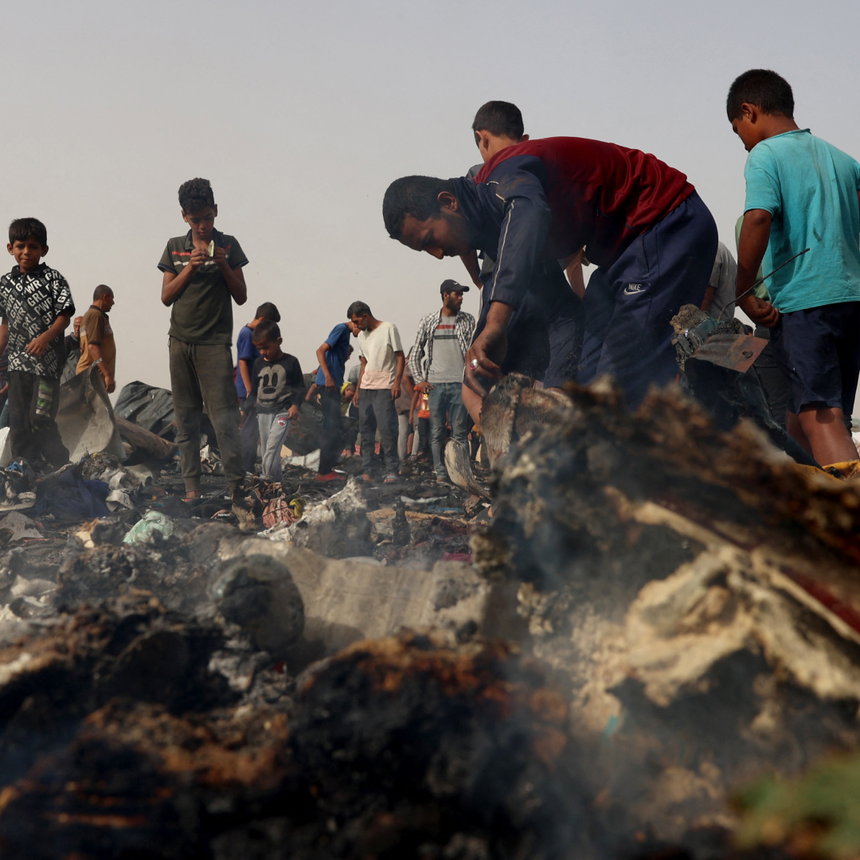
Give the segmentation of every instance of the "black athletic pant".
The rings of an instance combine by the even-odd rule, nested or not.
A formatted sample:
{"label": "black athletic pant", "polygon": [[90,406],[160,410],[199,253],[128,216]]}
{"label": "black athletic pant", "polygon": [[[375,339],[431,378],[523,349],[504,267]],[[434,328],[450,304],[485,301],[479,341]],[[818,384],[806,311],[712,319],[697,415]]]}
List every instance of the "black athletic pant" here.
{"label": "black athletic pant", "polygon": [[43,459],[53,467],[58,468],[69,462],[69,452],[63,443],[55,420],[59,406],[59,380],[43,377],[20,371],[9,371],[9,437],[13,459],[23,459],[36,463]]}

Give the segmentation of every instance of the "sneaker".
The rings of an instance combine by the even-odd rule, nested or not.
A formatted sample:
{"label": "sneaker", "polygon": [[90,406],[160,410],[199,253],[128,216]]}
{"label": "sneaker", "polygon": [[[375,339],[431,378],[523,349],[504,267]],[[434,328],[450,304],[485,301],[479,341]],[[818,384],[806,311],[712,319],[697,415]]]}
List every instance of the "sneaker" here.
{"label": "sneaker", "polygon": [[398,482],[400,476],[393,474],[389,474],[384,477],[383,484],[393,484]]}
{"label": "sneaker", "polygon": [[314,480],[319,483],[338,481],[345,481],[346,477],[333,471],[325,474],[317,474]]}

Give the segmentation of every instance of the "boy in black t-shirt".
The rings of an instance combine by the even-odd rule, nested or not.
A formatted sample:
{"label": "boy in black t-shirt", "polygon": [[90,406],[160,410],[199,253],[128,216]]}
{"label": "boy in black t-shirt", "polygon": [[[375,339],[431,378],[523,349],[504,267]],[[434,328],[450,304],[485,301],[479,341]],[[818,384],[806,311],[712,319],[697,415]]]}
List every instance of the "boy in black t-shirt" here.
{"label": "boy in black t-shirt", "polygon": [[252,404],[256,406],[262,453],[262,476],[265,480],[281,482],[283,477],[280,453],[290,426],[290,421],[296,417],[305,392],[304,378],[298,359],[281,351],[282,340],[277,323],[264,319],[254,329],[252,342],[260,354],[254,365],[250,392],[244,406],[246,413]]}
{"label": "boy in black t-shirt", "polygon": [[218,212],[209,180],[196,178],[184,183],[178,191],[183,220],[191,227],[187,235],[170,239],[158,266],[163,272],[162,303],[172,307],[169,333],[170,369],[180,460],[188,500],[200,497],[200,419],[205,401],[208,416],[215,430],[226,477],[235,501],[241,492],[245,474],[241,451],[238,404],[235,393],[231,347],[233,326],[232,301],[241,306],[246,301],[247,293],[242,269],[248,262],[237,240],[214,229],[214,220]]}
{"label": "boy in black t-shirt", "polygon": [[37,463],[42,459],[55,468],[68,462],[69,452],[62,442],[55,420],[59,403],[59,380],[65,357],[63,334],[75,310],[68,284],[61,274],[40,262],[48,251],[46,227],[35,218],[17,219],[10,224],[8,251],[17,261],[11,272],[0,279],[0,353],[8,344],[10,445],[13,457]]}

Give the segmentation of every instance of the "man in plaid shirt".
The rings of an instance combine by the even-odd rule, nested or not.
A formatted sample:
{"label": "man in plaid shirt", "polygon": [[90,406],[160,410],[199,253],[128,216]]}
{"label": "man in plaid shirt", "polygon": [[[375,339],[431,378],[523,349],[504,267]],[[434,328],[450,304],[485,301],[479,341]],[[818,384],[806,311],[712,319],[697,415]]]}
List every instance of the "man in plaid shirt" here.
{"label": "man in plaid shirt", "polygon": [[476,325],[474,316],[460,310],[464,294],[470,288],[448,278],[441,285],[442,309],[421,318],[409,362],[409,369],[419,391],[428,393],[431,427],[431,452],[438,483],[450,483],[442,455],[442,443],[445,435],[446,415],[451,425],[453,438],[465,446],[468,429],[468,415],[464,406],[461,393],[464,367],[464,357],[471,344]]}

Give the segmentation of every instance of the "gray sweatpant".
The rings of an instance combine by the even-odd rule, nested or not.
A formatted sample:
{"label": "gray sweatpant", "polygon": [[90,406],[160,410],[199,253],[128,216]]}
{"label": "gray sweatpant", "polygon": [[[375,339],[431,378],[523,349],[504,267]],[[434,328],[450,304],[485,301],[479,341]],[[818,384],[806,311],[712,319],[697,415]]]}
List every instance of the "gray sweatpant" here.
{"label": "gray sweatpant", "polygon": [[181,468],[187,491],[198,490],[200,486],[201,466],[200,455],[200,421],[204,408],[214,428],[226,478],[231,489],[242,486],[245,474],[242,459],[239,425],[239,411],[234,382],[231,349],[229,344],[202,345],[185,343],[170,337],[169,349],[171,381]]}
{"label": "gray sweatpant", "polygon": [[261,475],[264,479],[280,483],[283,479],[281,456],[281,451],[290,426],[288,411],[278,413],[261,413],[257,415],[260,437],[260,442],[262,462]]}

